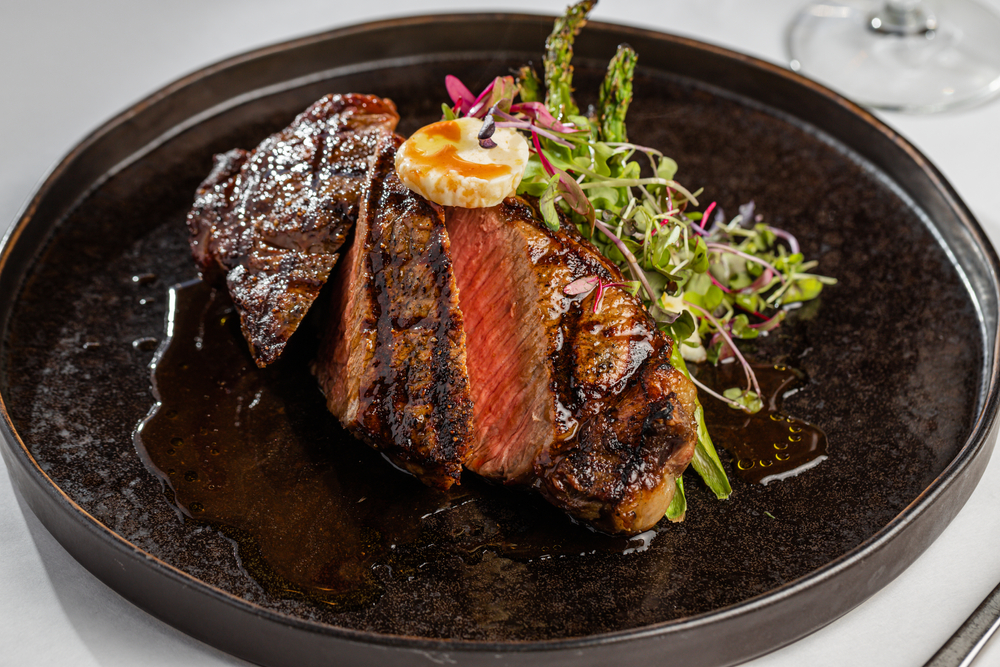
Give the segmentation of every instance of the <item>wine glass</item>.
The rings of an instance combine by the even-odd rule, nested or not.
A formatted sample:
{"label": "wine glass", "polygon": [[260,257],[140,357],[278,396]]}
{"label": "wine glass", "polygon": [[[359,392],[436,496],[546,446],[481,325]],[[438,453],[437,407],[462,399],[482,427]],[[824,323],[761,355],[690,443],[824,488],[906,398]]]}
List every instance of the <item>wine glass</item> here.
{"label": "wine glass", "polygon": [[1000,16],[973,0],[833,0],[828,3],[813,4],[802,10],[788,27],[787,42],[791,68],[819,81],[863,105],[888,110],[912,112],[934,112],[978,103],[1000,93]]}

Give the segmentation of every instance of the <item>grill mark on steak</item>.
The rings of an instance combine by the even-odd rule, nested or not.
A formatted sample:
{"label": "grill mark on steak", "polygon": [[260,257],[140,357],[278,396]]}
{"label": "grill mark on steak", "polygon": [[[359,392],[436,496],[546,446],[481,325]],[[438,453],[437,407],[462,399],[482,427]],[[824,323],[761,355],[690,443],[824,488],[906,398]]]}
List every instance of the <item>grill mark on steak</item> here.
{"label": "grill mark on steak", "polygon": [[472,406],[466,367],[465,335],[449,250],[450,244],[442,210],[405,187],[395,174],[394,157],[401,138],[387,136],[377,151],[362,200],[351,248],[336,272],[330,317],[314,370],[327,397],[328,407],[353,434],[384,453],[388,458],[432,486],[444,489],[459,481],[472,435]]}
{"label": "grill mark on steak", "polygon": [[254,151],[235,150],[216,156],[213,171],[197,190],[195,202],[187,218],[192,252],[205,279],[214,280],[224,274],[229,291],[239,312],[242,329],[257,365],[263,367],[277,358],[318,295],[337,260],[339,252],[357,216],[359,198],[377,142],[393,131],[399,118],[392,101],[367,95],[327,95],[305,110],[288,127],[264,140]]}
{"label": "grill mark on steak", "polygon": [[467,466],[474,472],[508,483],[533,483],[555,505],[603,530],[615,533],[635,533],[648,529],[663,517],[675,490],[675,480],[693,457],[696,429],[694,419],[695,391],[690,381],[670,365],[671,343],[655,326],[639,299],[616,287],[606,290],[599,312],[593,313],[595,294],[567,297],[562,289],[577,278],[594,274],[606,282],[623,282],[621,272],[567,222],[555,233],[545,227],[533,201],[513,197],[492,209],[449,209],[447,218],[466,329],[476,435]]}

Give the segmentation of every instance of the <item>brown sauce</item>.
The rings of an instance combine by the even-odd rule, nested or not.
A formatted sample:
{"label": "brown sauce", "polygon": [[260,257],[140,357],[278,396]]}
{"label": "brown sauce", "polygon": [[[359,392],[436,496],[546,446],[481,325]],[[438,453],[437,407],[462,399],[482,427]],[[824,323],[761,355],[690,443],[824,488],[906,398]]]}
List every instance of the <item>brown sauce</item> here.
{"label": "brown sauce", "polygon": [[[764,406],[758,413],[752,415],[731,407],[715,398],[702,395],[700,399],[705,410],[705,417],[714,444],[731,452],[734,462],[733,471],[744,480],[753,483],[767,483],[795,475],[819,463],[826,458],[827,438],[824,432],[816,426],[785,414],[781,410],[783,398],[805,379],[801,372],[784,366],[758,365],[752,366],[761,389]],[[690,367],[697,379],[719,393],[730,387],[741,386],[745,383],[743,371],[738,363],[728,363],[715,367],[708,365]]]}
{"label": "brown sauce", "polygon": [[[303,598],[341,609],[360,608],[378,600],[386,578],[413,578],[425,564],[455,558],[476,565],[487,553],[522,562],[560,558],[612,558],[647,548],[656,531],[629,538],[608,536],[575,523],[532,493],[492,486],[473,475],[465,475],[460,486],[446,492],[431,489],[390,465],[376,452],[349,436],[330,413],[308,366],[315,352],[305,330],[292,340],[283,357],[263,370],[255,367],[228,294],[197,282],[170,289],[167,336],[153,360],[153,385],[158,402],[135,431],[135,445],[146,466],[163,481],[166,496],[185,520],[214,525],[235,542],[241,567],[269,594],[281,598]],[[737,470],[746,480],[757,481],[780,470],[792,470],[825,448],[825,436],[806,423],[787,419],[779,412],[781,395],[797,379],[793,371],[757,370],[771,404],[759,414],[749,418],[715,401],[704,401],[716,443],[732,451],[738,463],[752,459],[756,465]],[[773,444],[795,433],[801,425],[803,438],[778,451]],[[709,380],[715,369],[697,369],[702,381],[730,382],[725,376]],[[770,465],[761,464],[765,453],[775,459]],[[740,433],[761,433],[748,441]],[[787,450],[788,460],[776,457]]]}
{"label": "brown sauce", "polygon": [[652,534],[630,538],[606,536],[576,524],[532,493],[491,486],[472,475],[464,475],[461,486],[447,492],[432,490],[384,461],[379,454],[344,432],[329,411],[308,366],[315,351],[307,347],[308,331],[293,338],[283,357],[265,369],[258,369],[250,356],[228,294],[199,282],[171,289],[167,337],[153,360],[153,381],[158,403],[135,431],[135,444],[147,467],[163,481],[166,495],[185,519],[215,525],[236,542],[241,565],[269,594],[287,598],[304,597],[343,609],[369,604],[378,598],[387,571],[394,577],[414,577],[423,563],[456,558],[475,564],[487,552],[524,562],[539,559],[580,557],[581,553],[615,555],[645,548]]}

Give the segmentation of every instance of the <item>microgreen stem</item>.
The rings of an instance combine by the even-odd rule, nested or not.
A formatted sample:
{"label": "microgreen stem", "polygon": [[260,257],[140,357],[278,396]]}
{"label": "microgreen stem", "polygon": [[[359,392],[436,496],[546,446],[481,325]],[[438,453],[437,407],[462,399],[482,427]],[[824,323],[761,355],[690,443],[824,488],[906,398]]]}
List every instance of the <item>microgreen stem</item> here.
{"label": "microgreen stem", "polygon": [[789,245],[791,252],[795,254],[800,252],[800,246],[795,236],[783,230],[769,226],[765,228],[776,236],[785,240]]}
{"label": "microgreen stem", "polygon": [[727,245],[715,242],[707,242],[706,247],[710,250],[715,250],[720,252],[724,252],[735,255],[752,262],[756,263],[769,269],[779,278],[780,282],[784,284],[786,281],[784,275],[770,263],[760,258]]}
{"label": "microgreen stem", "polygon": [[736,346],[732,338],[721,323],[712,316],[708,311],[701,307],[686,300],[681,300],[685,306],[697,312],[715,326],[717,331],[727,343],[743,367],[748,383],[757,394],[759,398],[762,394],[757,379],[751,367],[745,358]]}
{"label": "microgreen stem", "polygon": [[700,225],[700,229],[704,230],[707,221],[710,217],[711,212],[716,208],[716,202],[713,201],[706,209],[703,214]]}
{"label": "microgreen stem", "polygon": [[727,293],[731,293],[733,292],[714,277],[710,271],[706,271],[707,274],[714,285],[720,288],[723,292]]}
{"label": "microgreen stem", "polygon": [[617,236],[602,221],[596,221],[595,226],[615,245],[625,258],[634,277],[640,281],[650,301],[655,302],[655,297],[654,292],[648,281],[644,271],[642,270],[634,256],[621,239]]}
{"label": "microgreen stem", "polygon": [[541,147],[537,132],[532,131],[532,139],[535,149],[546,172],[550,177],[556,174],[555,170],[544,154]]}
{"label": "microgreen stem", "polygon": [[735,401],[725,397],[718,393],[699,381],[692,374],[689,379],[697,386],[699,390],[703,391],[713,397],[729,405],[734,408],[739,409],[745,412],[750,412],[747,408]]}
{"label": "microgreen stem", "polygon": [[554,134],[534,124],[527,121],[516,120],[512,121],[504,120],[496,123],[496,127],[503,127],[527,130],[545,137],[551,141],[565,147],[573,148],[574,144],[561,138]]}

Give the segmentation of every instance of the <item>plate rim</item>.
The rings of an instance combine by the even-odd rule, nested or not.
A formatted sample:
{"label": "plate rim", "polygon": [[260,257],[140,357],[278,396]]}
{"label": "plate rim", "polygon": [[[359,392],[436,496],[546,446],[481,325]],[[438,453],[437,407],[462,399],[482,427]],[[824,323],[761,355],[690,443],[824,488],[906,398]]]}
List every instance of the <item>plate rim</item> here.
{"label": "plate rim", "polygon": [[[5,446],[0,448],[13,483],[49,531],[54,507],[122,555],[148,565],[160,576],[262,620],[340,640],[422,653],[456,653],[498,652],[512,655],[613,647],[625,642],[662,640],[764,610],[833,581],[836,577],[889,545],[920,518],[940,508],[941,499],[951,493],[965,496],[953,506],[928,542],[919,549],[918,555],[935,539],[964,504],[987,464],[998,431],[1000,337],[984,325],[985,345],[992,335],[992,355],[984,375],[983,404],[967,439],[942,472],[893,519],[850,551],[793,581],[733,605],[693,616],[631,629],[570,638],[504,642],[442,639],[383,634],[341,627],[289,615],[246,600],[194,577],[136,546],[89,514],[46,474],[16,430],[4,395],[0,392],[0,409]],[[504,21],[551,22],[552,17],[536,14],[480,12],[417,15],[369,22],[321,32],[257,48],[217,61],[173,81],[117,114],[84,137],[42,178],[4,237],[0,249],[0,275],[10,277],[18,246],[40,205],[79,156],[111,132],[196,83],[275,54],[291,52],[310,45],[323,44],[349,36],[406,27],[443,23]],[[640,36],[714,54],[795,83],[838,105],[880,133],[910,157],[944,197],[990,269],[994,297],[1000,293],[1000,260],[984,231],[949,182],[920,151],[877,117],[827,88],[796,73],[760,59],[686,37],[624,25],[594,21],[588,24],[588,31]],[[0,321],[6,331],[17,295],[6,294],[1,307]],[[826,625],[869,597],[870,593],[804,634]],[[915,560],[916,555],[874,589],[881,588]],[[28,268],[38,259],[34,251],[19,263]],[[795,641],[794,637],[772,647],[766,652]],[[42,509],[40,495],[45,496],[50,506]],[[87,566],[57,535],[76,560]],[[47,233],[60,223],[50,222]],[[981,295],[970,295],[977,305]]]}

